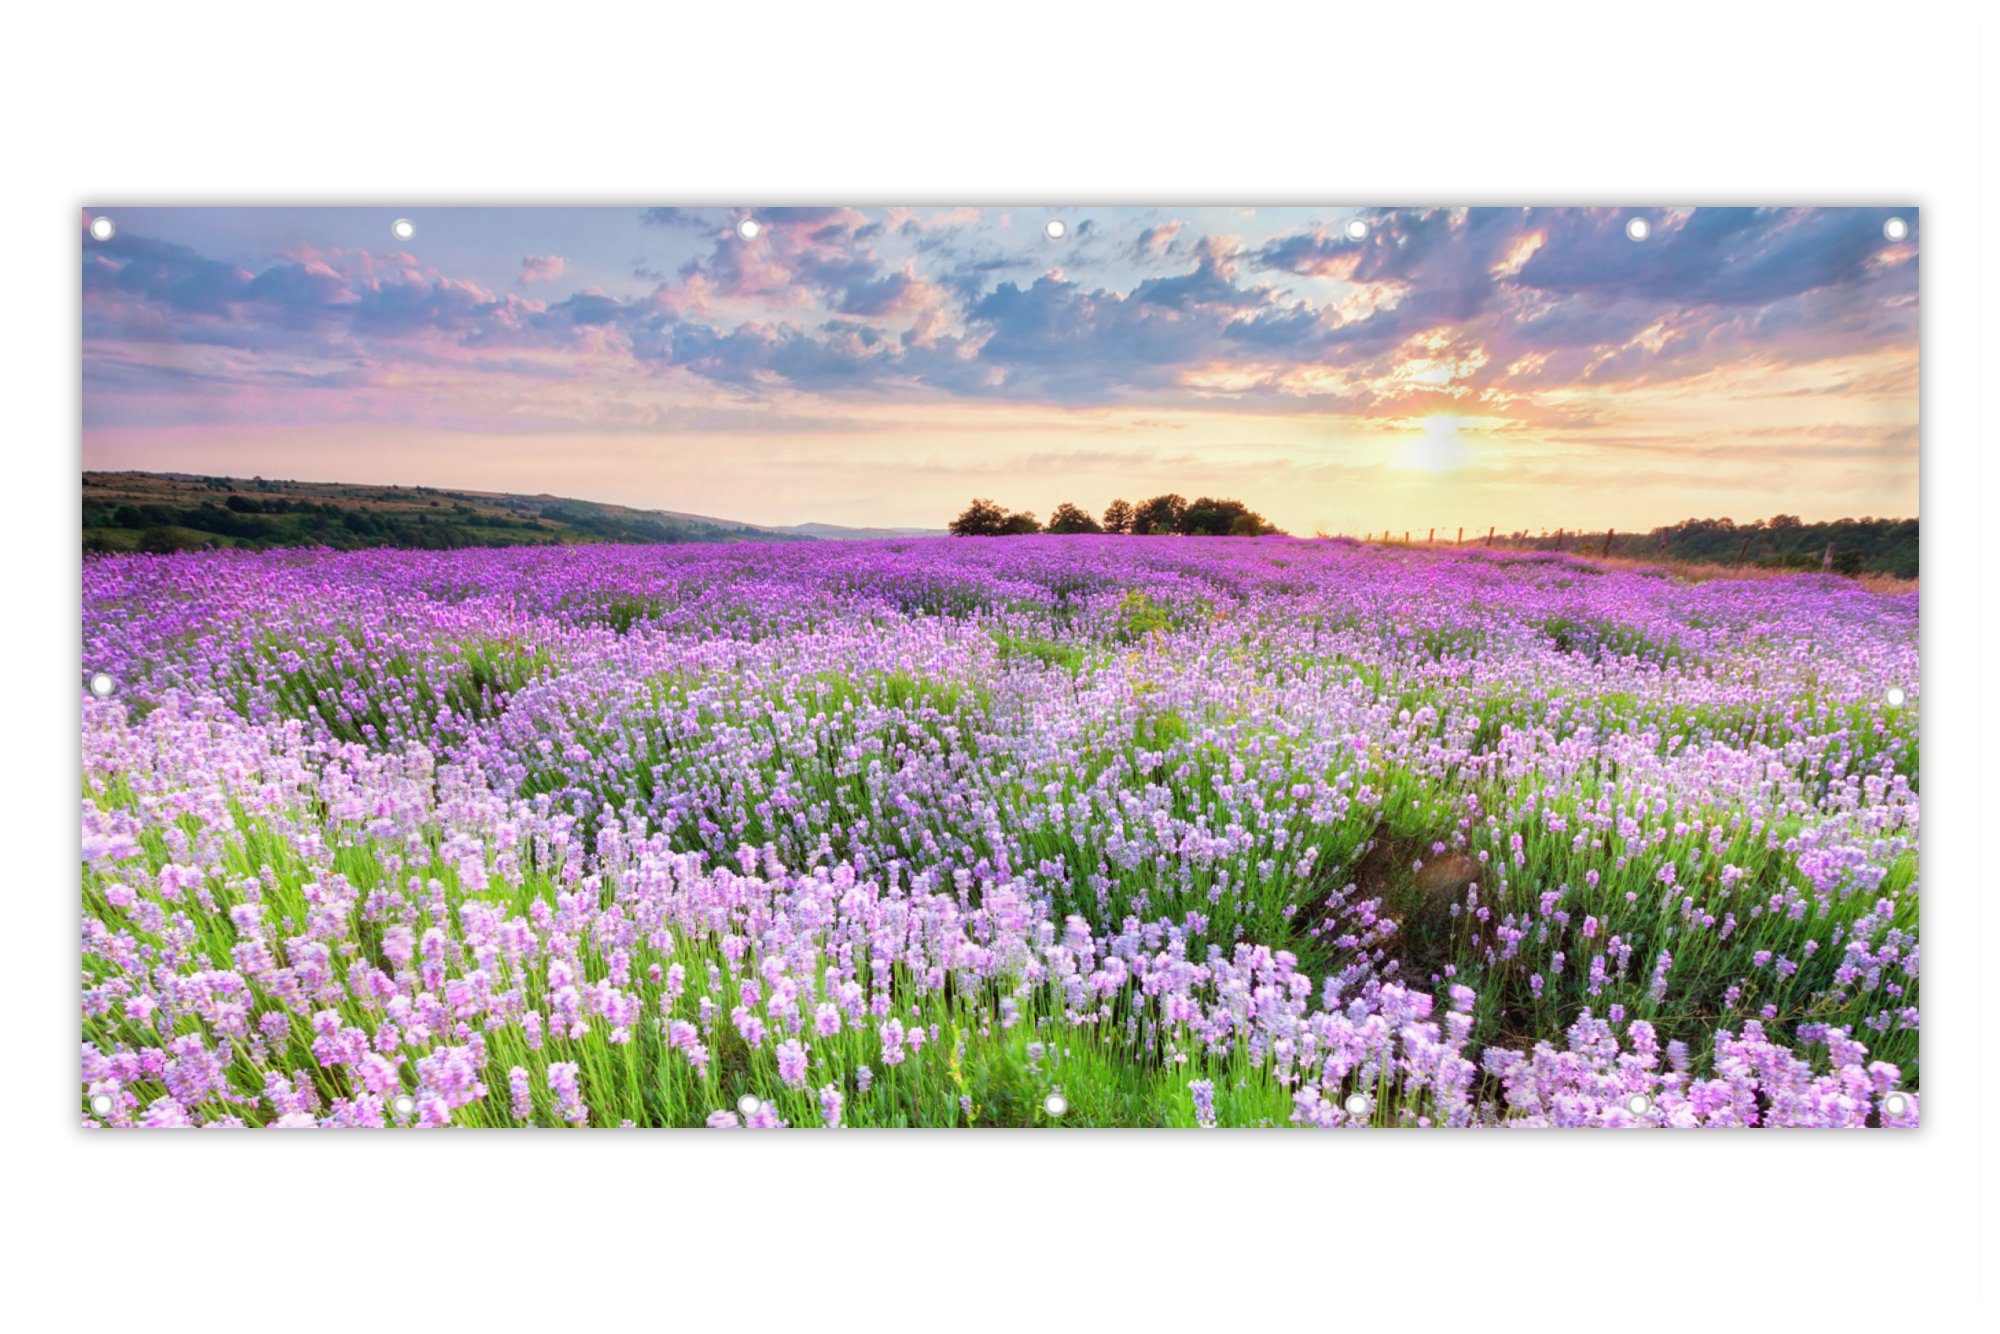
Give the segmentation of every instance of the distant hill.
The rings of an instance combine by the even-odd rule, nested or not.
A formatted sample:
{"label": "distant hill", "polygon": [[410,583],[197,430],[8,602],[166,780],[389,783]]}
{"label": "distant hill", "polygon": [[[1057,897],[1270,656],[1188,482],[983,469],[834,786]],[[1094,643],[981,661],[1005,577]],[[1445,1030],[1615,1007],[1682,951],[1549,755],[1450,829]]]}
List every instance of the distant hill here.
{"label": "distant hill", "polygon": [[82,542],[86,551],[174,551],[210,547],[455,548],[483,546],[791,541],[846,537],[907,535],[915,530],[865,530],[810,523],[787,528],[757,526],[699,515],[628,507],[547,495],[525,495],[433,488],[229,478],[185,474],[85,471],[82,476]]}
{"label": "distant hill", "polygon": [[805,523],[781,528],[776,531],[802,537],[823,540],[869,540],[922,537],[943,537],[947,530],[940,528],[865,527],[857,528],[819,523]]}

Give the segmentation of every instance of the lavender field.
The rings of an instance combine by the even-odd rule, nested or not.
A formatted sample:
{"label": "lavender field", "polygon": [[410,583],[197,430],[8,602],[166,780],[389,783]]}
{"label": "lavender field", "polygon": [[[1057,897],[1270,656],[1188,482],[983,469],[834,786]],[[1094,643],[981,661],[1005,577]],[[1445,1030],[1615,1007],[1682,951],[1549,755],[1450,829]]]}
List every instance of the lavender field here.
{"label": "lavender field", "polygon": [[1696,583],[1559,556],[1381,550],[1336,540],[1031,538],[763,545],[107,556],[84,563],[82,663],[118,688],[82,701],[82,1116],[113,1126],[1910,1126],[1918,1121],[1917,598],[1818,575]]}

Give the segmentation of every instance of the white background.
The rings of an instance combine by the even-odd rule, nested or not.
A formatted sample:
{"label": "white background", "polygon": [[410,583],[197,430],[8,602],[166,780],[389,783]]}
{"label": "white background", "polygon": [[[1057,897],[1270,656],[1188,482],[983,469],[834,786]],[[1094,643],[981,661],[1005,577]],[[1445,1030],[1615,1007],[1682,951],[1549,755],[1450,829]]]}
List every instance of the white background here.
{"label": "white background", "polygon": [[[5,910],[9,1303],[39,1329],[422,1328],[433,1323],[751,1329],[808,1321],[955,1329],[1609,1327],[1804,1325],[1814,1315],[1873,1330],[1969,1328],[1981,1254],[1982,1126],[1997,1095],[1984,900],[1996,884],[1984,756],[2000,753],[1985,713],[1993,490],[1982,468],[1982,306],[1994,303],[1983,192],[1993,137],[1978,87],[1997,45],[1960,9],[1881,4],[1235,5],[657,4],[328,4],[83,5],[15,10],[4,87],[6,288],[8,681]],[[1913,1135],[1143,1135],[88,1136],[75,1128],[78,210],[82,204],[193,202],[1090,202],[1920,203],[1923,323],[1925,1127]]]}

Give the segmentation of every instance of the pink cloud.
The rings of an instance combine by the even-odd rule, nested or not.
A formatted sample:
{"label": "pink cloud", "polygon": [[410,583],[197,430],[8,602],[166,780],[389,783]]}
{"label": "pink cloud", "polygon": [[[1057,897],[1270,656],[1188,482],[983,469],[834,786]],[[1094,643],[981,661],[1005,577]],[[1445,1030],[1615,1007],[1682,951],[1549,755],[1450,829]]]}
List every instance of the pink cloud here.
{"label": "pink cloud", "polygon": [[560,255],[531,255],[523,256],[521,263],[521,274],[517,282],[523,285],[536,282],[551,281],[562,276],[566,268],[566,260]]}

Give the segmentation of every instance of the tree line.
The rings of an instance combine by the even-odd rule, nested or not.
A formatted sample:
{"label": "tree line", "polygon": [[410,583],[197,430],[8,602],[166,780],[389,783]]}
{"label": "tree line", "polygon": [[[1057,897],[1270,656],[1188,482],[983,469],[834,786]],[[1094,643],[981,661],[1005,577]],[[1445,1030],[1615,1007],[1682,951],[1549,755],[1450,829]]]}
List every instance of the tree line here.
{"label": "tree line", "polygon": [[1767,520],[1738,523],[1727,518],[1689,519],[1648,531],[1612,534],[1607,544],[1603,530],[1534,535],[1524,532],[1497,535],[1497,544],[1514,549],[1546,550],[1565,549],[1623,557],[1814,571],[1820,569],[1828,546],[1833,546],[1833,570],[1842,574],[1878,573],[1914,580],[1919,572],[1919,523],[1918,519],[1850,518],[1808,523],[1793,515],[1779,514]]}
{"label": "tree line", "polygon": [[948,525],[953,536],[1010,536],[1040,533],[1081,534],[1221,536],[1259,536],[1280,534],[1281,530],[1239,500],[1203,496],[1191,502],[1172,492],[1133,504],[1121,498],[1112,502],[1098,519],[1073,503],[1059,504],[1045,525],[1030,511],[1009,511],[989,499],[976,499]]}

